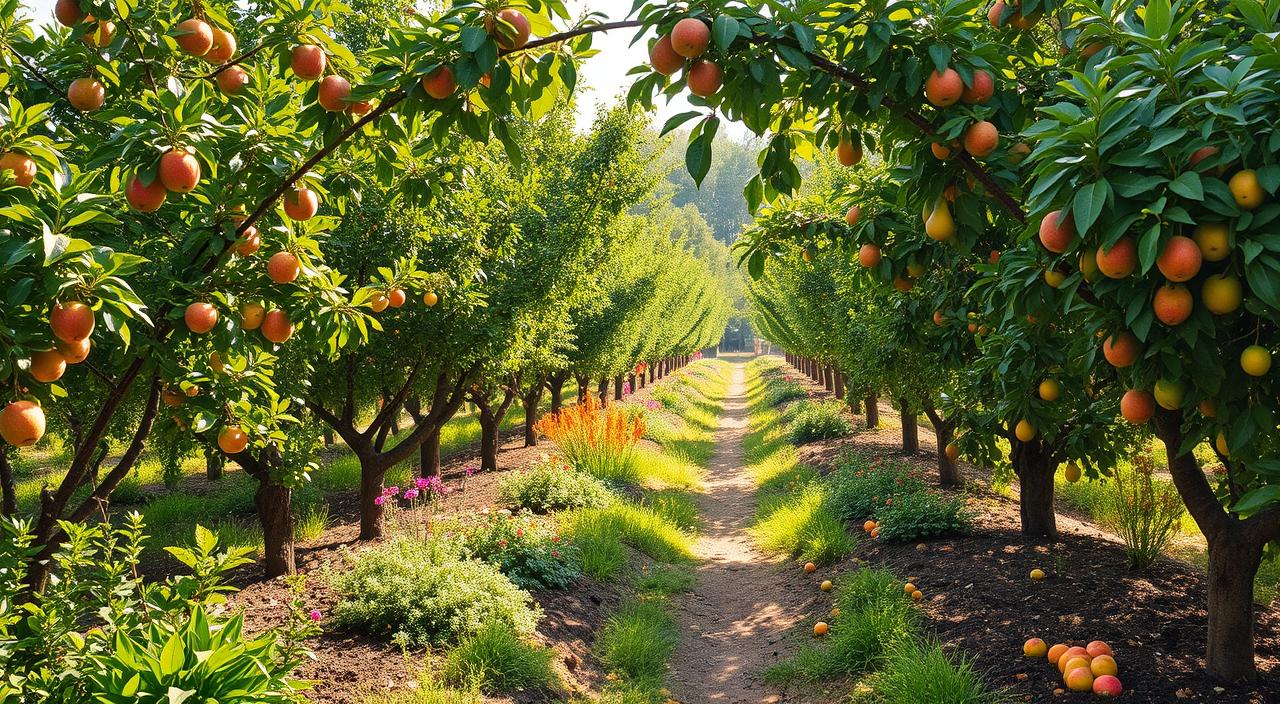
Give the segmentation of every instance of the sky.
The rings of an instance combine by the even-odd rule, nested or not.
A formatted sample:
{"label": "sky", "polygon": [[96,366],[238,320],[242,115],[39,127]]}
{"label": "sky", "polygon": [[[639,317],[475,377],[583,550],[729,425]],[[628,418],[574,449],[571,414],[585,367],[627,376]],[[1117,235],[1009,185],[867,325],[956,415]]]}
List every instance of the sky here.
{"label": "sky", "polygon": [[[636,30],[617,30],[610,33],[597,34],[593,42],[593,47],[600,50],[599,54],[587,60],[579,72],[579,88],[577,94],[578,123],[580,128],[590,124],[600,103],[610,104],[624,96],[633,79],[625,74],[632,68],[647,61],[647,46],[645,38],[631,45]],[[567,0],[566,6],[575,18],[587,12],[599,12],[606,16],[605,21],[625,20],[634,0]],[[41,25],[52,22],[54,0],[21,0],[21,6]],[[657,101],[658,111],[655,117],[655,125],[661,125],[669,116],[690,110],[692,106],[682,97],[676,97],[669,105],[661,95]],[[736,125],[722,125],[722,132],[742,138],[747,135],[746,130]]]}

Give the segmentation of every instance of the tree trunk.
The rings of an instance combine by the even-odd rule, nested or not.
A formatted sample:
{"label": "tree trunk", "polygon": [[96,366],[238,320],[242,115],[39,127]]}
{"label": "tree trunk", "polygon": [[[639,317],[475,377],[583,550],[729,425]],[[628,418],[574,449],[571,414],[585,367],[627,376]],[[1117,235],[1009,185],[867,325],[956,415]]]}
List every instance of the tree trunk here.
{"label": "tree trunk", "polygon": [[481,449],[480,453],[481,465],[481,471],[494,473],[497,469],[497,455],[500,442],[500,420],[488,406],[480,407],[479,420],[481,428]]}
{"label": "tree trunk", "polygon": [[634,388],[645,388],[646,384],[646,379],[647,373],[642,371],[637,377],[632,377],[637,379],[638,387]]}
{"label": "tree trunk", "polygon": [[614,400],[619,401],[623,400],[624,395],[623,392],[624,381],[625,377],[621,374],[619,374],[614,377]]}
{"label": "tree trunk", "polygon": [[566,378],[559,375],[553,375],[549,384],[550,400],[549,411],[553,414],[559,413],[563,403],[563,385]]}
{"label": "tree trunk", "polygon": [[935,435],[937,452],[936,451],[940,486],[947,487],[959,487],[963,485],[963,480],[957,462],[950,459],[946,453],[946,448],[952,441],[954,434],[954,423],[945,419],[930,405],[926,405],[925,410],[933,427]]}
{"label": "tree trunk", "polygon": [[1048,449],[1041,440],[1036,439],[1027,444],[1014,438],[1012,442],[1012,464],[1020,486],[1019,499],[1022,535],[1032,537],[1057,537],[1056,518],[1054,510],[1054,465]]}
{"label": "tree trunk", "polygon": [[588,387],[589,381],[586,376],[578,376],[576,379],[578,386],[578,403],[581,404],[586,403],[588,396]]}
{"label": "tree trunk", "polygon": [[843,400],[845,397],[845,388],[844,375],[842,372],[836,371],[834,374],[834,392],[837,399]]}
{"label": "tree trunk", "polygon": [[824,385],[827,391],[834,391],[835,388],[834,371],[832,367],[826,364],[823,369]]}
{"label": "tree trunk", "polygon": [[419,449],[420,459],[420,476],[424,477],[441,476],[441,461],[440,448],[441,442],[440,431],[438,427],[434,432],[429,433]]}
{"label": "tree trunk", "polygon": [[330,428],[326,428],[323,432],[323,443],[325,447],[332,447],[336,442],[334,431]]}
{"label": "tree trunk", "polygon": [[655,373],[656,363],[652,363],[648,365],[647,375],[649,383],[653,383],[655,380]]}
{"label": "tree trunk", "polygon": [[869,392],[866,396],[865,400],[866,410],[866,426],[870,429],[878,428],[879,423],[878,400],[877,395],[873,392]]}
{"label": "tree trunk", "polygon": [[261,526],[263,530],[264,548],[263,568],[265,576],[271,578],[294,573],[296,569],[294,546],[294,536],[291,512],[291,489],[267,477],[260,479],[255,495],[255,504]]}
{"label": "tree trunk", "polygon": [[602,406],[607,404],[610,383],[608,378],[601,378],[598,383],[597,388],[597,392],[599,399],[599,401]]}
{"label": "tree trunk", "polygon": [[543,386],[539,384],[532,387],[530,391],[522,397],[522,403],[525,415],[524,423],[525,447],[535,447],[538,443],[536,428],[537,421],[536,417],[543,390]]}
{"label": "tree trunk", "polygon": [[225,457],[217,448],[209,447],[204,450],[206,469],[206,478],[210,481],[218,481],[222,479],[225,463]]}
{"label": "tree trunk", "polygon": [[386,469],[382,468],[366,467],[366,463],[362,461],[360,501],[360,540],[372,540],[381,538],[384,534],[384,507],[378,501],[382,496]]}
{"label": "tree trunk", "polygon": [[632,392],[633,393],[640,388],[637,381],[636,374],[632,373],[628,377],[629,385]]}
{"label": "tree trunk", "polygon": [[7,516],[13,516],[17,513],[16,490],[15,481],[7,452],[4,448],[0,448],[0,515]]}
{"label": "tree trunk", "polygon": [[901,417],[902,441],[903,454],[910,456],[917,454],[919,450],[919,445],[917,419],[917,414],[911,411],[908,402],[904,399],[899,401],[899,406]]}

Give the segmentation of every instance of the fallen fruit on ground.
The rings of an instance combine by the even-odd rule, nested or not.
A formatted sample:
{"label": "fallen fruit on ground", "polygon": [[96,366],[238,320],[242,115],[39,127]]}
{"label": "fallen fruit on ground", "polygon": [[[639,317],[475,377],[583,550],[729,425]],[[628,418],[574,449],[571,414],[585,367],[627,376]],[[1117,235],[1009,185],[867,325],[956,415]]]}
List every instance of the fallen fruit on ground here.
{"label": "fallen fruit on ground", "polygon": [[1094,656],[1090,662],[1090,669],[1095,676],[1110,675],[1116,675],[1118,672],[1118,666],[1115,660],[1110,654],[1103,653],[1099,653]]}
{"label": "fallen fruit on ground", "polygon": [[804,573],[811,573],[815,572],[817,568],[815,564],[811,562],[807,562],[803,567]]}
{"label": "fallen fruit on ground", "polygon": [[1056,664],[1063,654],[1068,650],[1069,646],[1065,644],[1059,643],[1049,648],[1047,652],[1047,658],[1050,663]]}
{"label": "fallen fruit on ground", "polygon": [[824,580],[820,585],[820,590],[826,592],[830,592],[834,584],[829,580]]}
{"label": "fallen fruit on ground", "polygon": [[1032,569],[1029,575],[1030,579],[1034,581],[1039,581],[1044,579],[1046,575],[1044,571],[1038,568],[1034,568],[1036,569]]}
{"label": "fallen fruit on ground", "polygon": [[1120,680],[1116,677],[1112,675],[1103,675],[1098,677],[1093,681],[1092,688],[1093,693],[1101,697],[1119,697],[1123,692],[1123,688]]}
{"label": "fallen fruit on ground", "polygon": [[829,626],[826,622],[818,621],[814,626],[813,632],[815,636],[822,636],[827,634],[829,630]]}
{"label": "fallen fruit on ground", "polygon": [[1047,644],[1041,638],[1031,638],[1024,642],[1023,650],[1024,656],[1036,658],[1045,657],[1049,649]]}
{"label": "fallen fruit on ground", "polygon": [[[1074,692],[1088,692],[1092,690],[1094,678],[1088,667],[1077,667],[1068,671],[1064,679],[1068,689]],[[1078,658],[1076,662],[1081,662]]]}

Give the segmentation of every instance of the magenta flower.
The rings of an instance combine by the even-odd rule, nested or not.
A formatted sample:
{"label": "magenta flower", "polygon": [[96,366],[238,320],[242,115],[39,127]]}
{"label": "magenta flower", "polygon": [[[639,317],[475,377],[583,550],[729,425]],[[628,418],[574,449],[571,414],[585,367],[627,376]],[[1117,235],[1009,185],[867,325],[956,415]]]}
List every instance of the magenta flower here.
{"label": "magenta flower", "polygon": [[427,478],[423,477],[418,477],[415,481],[415,485],[417,489],[421,490],[425,489],[429,486],[429,482]]}
{"label": "magenta flower", "polygon": [[309,616],[312,621],[320,621],[322,617],[321,611],[312,609],[309,613]]}
{"label": "magenta flower", "polygon": [[386,496],[379,496],[374,499],[375,505],[380,506],[384,505]]}
{"label": "magenta flower", "polygon": [[646,402],[646,406],[651,410],[659,410],[661,407],[661,403],[656,400],[651,399]]}
{"label": "magenta flower", "polygon": [[398,486],[391,486],[383,489],[383,496],[394,496],[398,495],[400,490]]}
{"label": "magenta flower", "polygon": [[630,383],[626,382],[623,386],[623,394],[628,395],[632,393],[632,389]]}
{"label": "magenta flower", "polygon": [[416,499],[419,495],[418,489],[409,489],[404,492],[404,498],[408,500]]}
{"label": "magenta flower", "polygon": [[476,471],[476,467],[469,465],[464,468],[464,474],[467,478],[473,476]]}
{"label": "magenta flower", "polygon": [[558,558],[558,550],[553,550],[552,553],[553,558]]}

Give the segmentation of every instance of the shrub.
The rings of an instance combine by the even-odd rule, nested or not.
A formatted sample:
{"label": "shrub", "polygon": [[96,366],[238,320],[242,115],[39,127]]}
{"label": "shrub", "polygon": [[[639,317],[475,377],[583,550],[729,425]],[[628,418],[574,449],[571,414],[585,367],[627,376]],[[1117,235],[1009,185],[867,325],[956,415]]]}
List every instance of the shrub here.
{"label": "shrub", "polygon": [[926,486],[923,480],[906,466],[898,462],[879,460],[868,460],[861,455],[850,453],[841,460],[836,471],[828,479],[831,509],[843,520],[861,521],[877,516],[886,499],[902,493],[912,493],[925,490]]}
{"label": "shrub", "polygon": [[421,646],[444,643],[476,631],[483,624],[497,624],[519,634],[528,634],[533,631],[540,614],[531,597],[492,565],[474,560],[461,560],[450,553],[445,545],[398,539],[360,553],[347,555],[347,564],[329,574],[330,582],[340,598],[332,614],[337,625],[388,638],[404,646]]}
{"label": "shrub", "polygon": [[581,574],[580,555],[578,549],[560,536],[553,521],[536,517],[526,512],[515,514],[491,514],[462,525],[459,539],[463,556],[493,564],[517,586],[526,589],[565,588]]}
{"label": "shrub", "polygon": [[463,638],[459,644],[447,653],[443,669],[444,680],[457,686],[478,690],[487,694],[528,690],[549,690],[557,686],[560,680],[551,667],[554,651],[530,643],[506,628],[493,624],[487,624],[474,633]]}
{"label": "shrub", "polygon": [[631,483],[635,481],[637,471],[634,460],[634,446],[644,432],[643,416],[628,417],[628,413],[619,405],[602,407],[593,395],[587,401],[543,417],[536,425],[539,431],[557,445],[574,468],[591,474],[599,478]]}
{"label": "shrub", "polygon": [[581,554],[582,571],[595,580],[604,581],[616,577],[627,564],[628,556],[625,547],[616,537],[604,535],[589,534],[576,538]]}
{"label": "shrub", "polygon": [[937,643],[928,642],[902,641],[891,648],[881,673],[868,683],[874,693],[869,699],[877,703],[894,704],[901,702],[935,702],[949,704],[994,704],[1008,700],[1001,692],[989,690],[982,678],[974,669],[971,660],[962,655],[952,660]]}
{"label": "shrub", "polygon": [[799,385],[789,382],[773,382],[766,389],[763,402],[766,407],[777,407],[794,400],[807,398],[807,392]]}
{"label": "shrub", "polygon": [[574,469],[567,463],[555,458],[543,458],[528,468],[507,476],[499,483],[499,500],[505,505],[540,513],[546,513],[568,509],[602,507],[615,499],[614,494],[603,482],[591,475]]}
{"label": "shrub", "polygon": [[935,489],[926,489],[919,491],[898,493],[887,499],[887,503],[875,513],[879,522],[879,538],[888,542],[905,542],[953,533],[962,533],[968,530],[970,518],[962,496],[948,496]]}
{"label": "shrub", "polygon": [[793,418],[789,437],[793,443],[798,444],[845,436],[851,433],[854,427],[843,413],[843,405],[835,400],[828,402],[807,402],[800,404]]}
{"label": "shrub", "polygon": [[1111,479],[1115,490],[1109,495],[1110,513],[1113,517],[1117,531],[1125,542],[1130,565],[1137,569],[1145,569],[1163,552],[1180,529],[1183,505],[1175,487],[1169,482],[1153,477],[1154,465],[1149,451],[1136,456],[1132,469],[1118,468]]}

